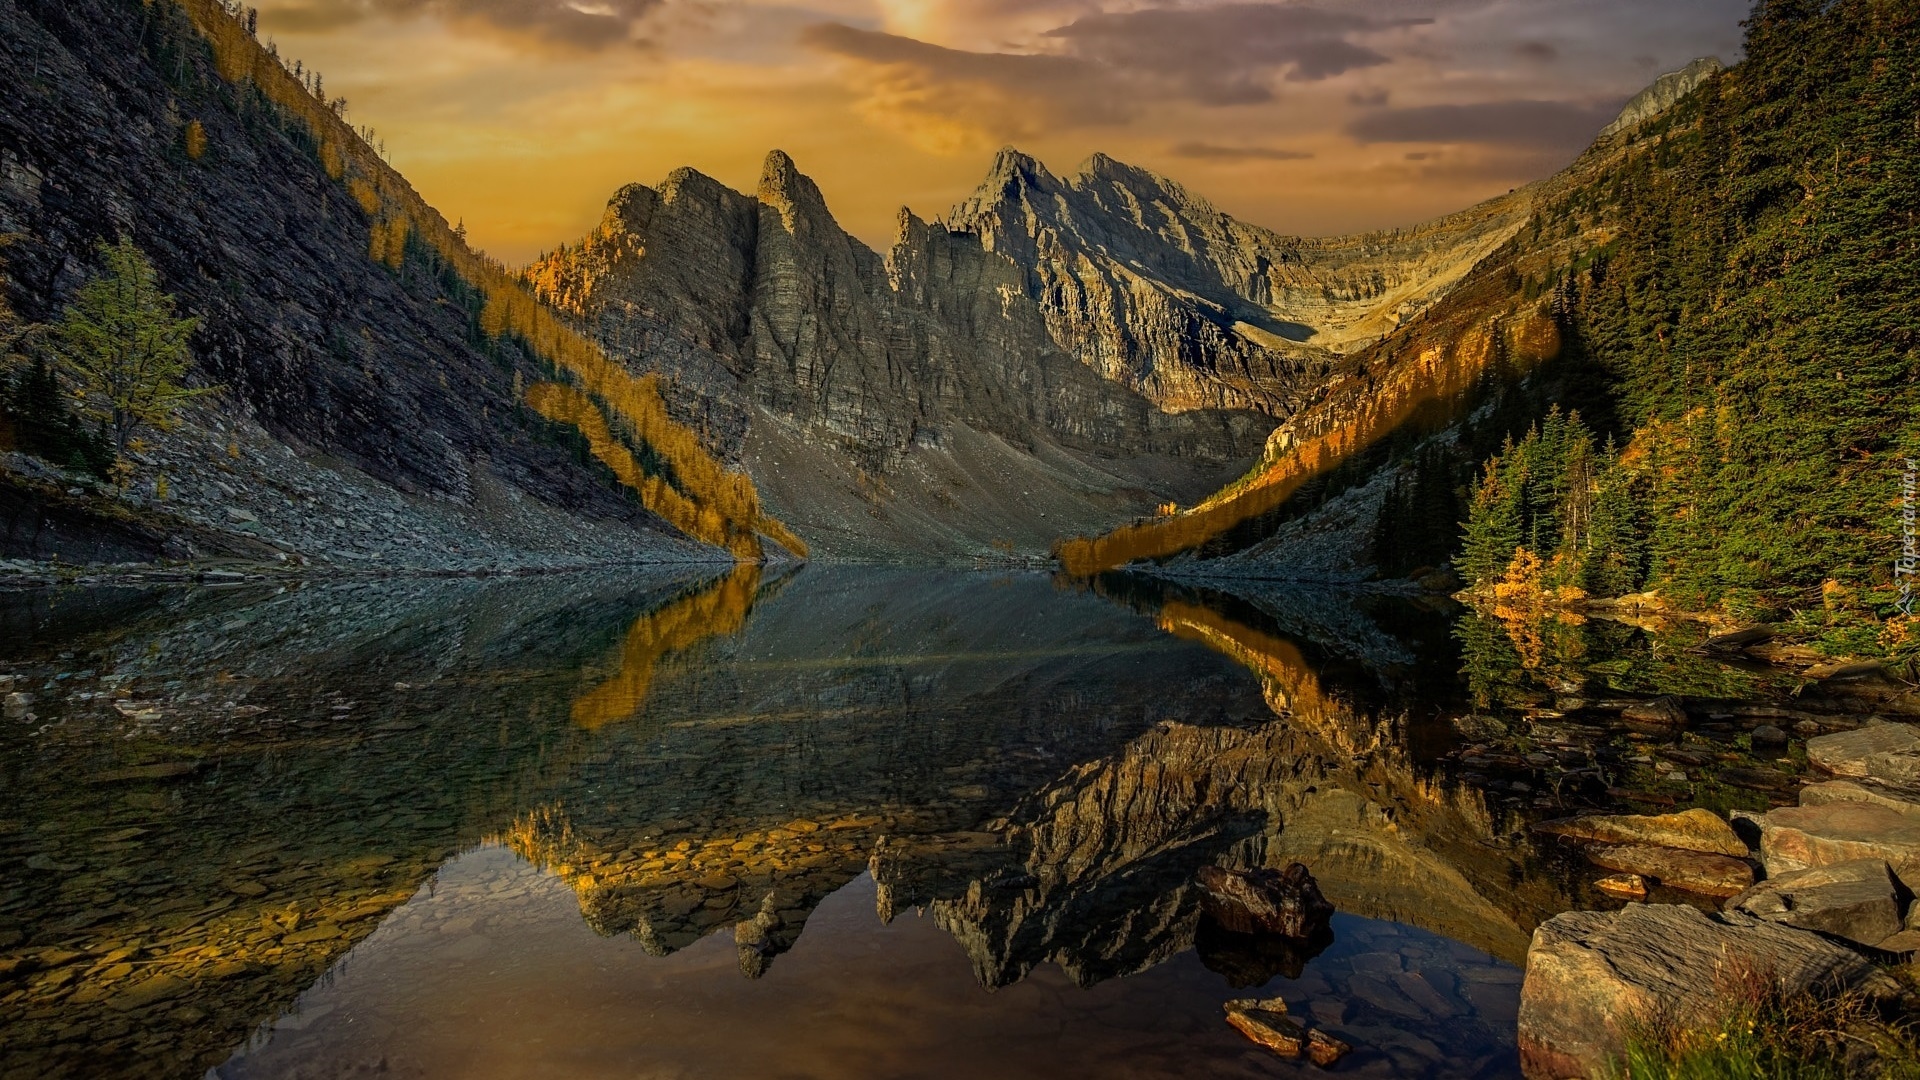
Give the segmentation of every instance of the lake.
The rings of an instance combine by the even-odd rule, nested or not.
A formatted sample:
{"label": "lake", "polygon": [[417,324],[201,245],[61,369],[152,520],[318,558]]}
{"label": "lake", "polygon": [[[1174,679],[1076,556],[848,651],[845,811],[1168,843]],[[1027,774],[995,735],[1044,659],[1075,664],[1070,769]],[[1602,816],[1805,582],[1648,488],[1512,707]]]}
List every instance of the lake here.
{"label": "lake", "polygon": [[[1514,1076],[1519,969],[1534,924],[1594,898],[1561,856],[1531,843],[1523,822],[1626,784],[1594,756],[1596,776],[1544,739],[1545,762],[1462,748],[1460,715],[1544,708],[1528,681],[1564,679],[1548,657],[1502,659],[1446,600],[1269,587],[1235,592],[1131,577],[1065,585],[1048,575],[812,566],[797,570],[363,581],[213,588],[80,588],[0,594],[0,677],[13,697],[0,732],[0,1077],[224,1077],[1273,1077],[1320,1072],[1258,1048],[1223,1022],[1227,999],[1282,996],[1294,1015],[1355,1047],[1335,1071],[1360,1076]],[[1312,950],[1226,932],[1201,916],[1197,869],[1279,866],[1305,862],[1337,909],[1332,944]],[[1627,633],[1622,655],[1658,656]]]}

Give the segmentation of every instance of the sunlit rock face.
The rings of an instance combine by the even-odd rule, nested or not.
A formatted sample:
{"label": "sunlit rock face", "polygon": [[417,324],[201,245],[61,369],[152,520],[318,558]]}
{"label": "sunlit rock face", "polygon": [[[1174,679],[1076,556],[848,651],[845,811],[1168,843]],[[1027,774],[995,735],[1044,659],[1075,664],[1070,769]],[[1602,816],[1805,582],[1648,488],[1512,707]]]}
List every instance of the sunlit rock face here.
{"label": "sunlit rock face", "polygon": [[1023,289],[1039,306],[1054,340],[1094,370],[1145,395],[1163,409],[1254,408],[1285,418],[1314,398],[1339,356],[1378,340],[1437,301],[1478,262],[1515,234],[1530,213],[1531,200],[1522,192],[1412,228],[1335,238],[1286,237],[1232,218],[1173,181],[1096,153],[1068,176],[1057,176],[1027,154],[1003,149],[979,188],[952,211],[950,224],[1021,266]]}
{"label": "sunlit rock face", "polygon": [[1057,346],[1016,265],[969,236],[902,211],[891,248],[878,253],[839,228],[816,186],[782,153],[774,152],[753,195],[737,193],[692,170],[678,170],[656,189],[633,184],[617,193],[592,235],[529,266],[526,277],[543,297],[570,314],[629,369],[659,373],[669,402],[723,457],[746,464],[770,505],[823,554],[981,554],[999,543],[1037,552],[1080,520],[1113,523],[1163,502],[1193,497],[1258,451],[1273,421],[1252,412],[1212,410],[1173,415],[1128,387],[1106,380]]}

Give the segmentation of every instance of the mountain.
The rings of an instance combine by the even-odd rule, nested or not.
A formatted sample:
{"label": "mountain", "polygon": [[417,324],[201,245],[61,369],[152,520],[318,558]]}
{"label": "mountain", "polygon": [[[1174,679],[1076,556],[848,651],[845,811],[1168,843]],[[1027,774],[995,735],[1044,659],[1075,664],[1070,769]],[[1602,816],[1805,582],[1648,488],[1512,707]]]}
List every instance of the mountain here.
{"label": "mountain", "polygon": [[534,262],[522,275],[534,292],[630,370],[658,373],[676,416],[702,432],[713,452],[748,469],[774,511],[827,556],[907,558],[1041,551],[1063,533],[1109,526],[1200,495],[1243,468],[1269,430],[1322,395],[1347,351],[1363,347],[1436,302],[1524,223],[1531,203],[1518,193],[1416,228],[1330,239],[1287,238],[1235,220],[1173,182],[1099,154],[1065,181],[1011,148],[998,154],[984,183],[943,221],[927,222],[903,207],[892,245],[877,253],[837,226],[816,185],[776,150],[751,196],[684,168],[654,187],[631,185],[616,193],[593,233]]}
{"label": "mountain", "polygon": [[1356,357],[1315,405],[1286,419],[1253,471],[1184,513],[1061,545],[1062,560],[1082,574],[1148,561],[1173,574],[1323,578],[1415,577],[1439,587],[1449,576],[1427,573],[1447,563],[1481,596],[1538,608],[1651,592],[1659,603],[1734,623],[1770,622],[1784,638],[1834,656],[1883,657],[1914,670],[1920,647],[1912,612],[1914,462],[1920,459],[1920,349],[1914,332],[1920,281],[1920,15],[1893,0],[1842,0],[1829,4],[1763,3],[1748,21],[1744,60],[1726,71],[1705,60],[1659,80],[1570,170],[1532,189],[1533,219],[1427,314]]}
{"label": "mountain", "polygon": [[783,153],[772,152],[754,194],[738,193],[691,169],[677,170],[656,188],[635,184],[618,191],[592,234],[536,261],[523,274],[533,290],[632,371],[658,373],[677,415],[701,431],[716,453],[745,465],[773,508],[823,555],[892,558],[1042,552],[1063,530],[1111,525],[1168,500],[1197,496],[1256,453],[1274,421],[1255,412],[1206,409],[1175,413],[1094,371],[1057,346],[1039,309],[1025,298],[1020,269],[969,235],[901,211],[892,246],[878,253],[839,228],[815,184]]}
{"label": "mountain", "polygon": [[1527,221],[1530,200],[1517,193],[1411,228],[1329,238],[1288,237],[1236,220],[1174,182],[1097,153],[1064,179],[1010,147],[1000,152],[983,184],[951,213],[950,227],[978,236],[984,249],[1006,256],[1022,268],[1022,291],[1038,305],[1054,340],[1094,370],[1147,396],[1163,409],[1254,408],[1283,419],[1313,401],[1340,357],[1371,344],[1431,306]]}
{"label": "mountain", "polygon": [[[1085,574],[1137,562],[1155,562],[1165,573],[1351,581],[1429,570],[1451,558],[1466,509],[1459,495],[1479,462],[1548,411],[1549,407],[1603,409],[1605,376],[1587,363],[1568,322],[1568,283],[1606,253],[1621,227],[1620,179],[1633,164],[1661,154],[1668,128],[1682,121],[1680,108],[1646,116],[1650,102],[1669,100],[1686,73],[1674,73],[1629,103],[1619,120],[1566,170],[1505,197],[1521,223],[1423,313],[1343,360],[1308,406],[1286,417],[1248,473],[1173,516],[1135,523],[1103,535],[1066,540],[1057,550],[1070,571]],[[1716,61],[1697,61],[1687,69],[1696,86],[1719,66]]]}
{"label": "mountain", "polygon": [[4,249],[4,296],[24,321],[52,323],[98,264],[97,244],[126,236],[146,252],[183,313],[198,318],[195,380],[221,390],[187,409],[177,430],[146,433],[128,485],[118,491],[23,452],[33,423],[60,403],[0,410],[0,450],[14,450],[0,476],[0,554],[106,562],[216,555],[357,567],[571,565],[616,561],[760,556],[756,530],[778,534],[743,475],[729,475],[659,411],[657,396],[544,316],[504,272],[474,252],[343,119],[344,104],[323,102],[216,0],[131,4],[113,0],[0,0],[0,231],[13,239]]}

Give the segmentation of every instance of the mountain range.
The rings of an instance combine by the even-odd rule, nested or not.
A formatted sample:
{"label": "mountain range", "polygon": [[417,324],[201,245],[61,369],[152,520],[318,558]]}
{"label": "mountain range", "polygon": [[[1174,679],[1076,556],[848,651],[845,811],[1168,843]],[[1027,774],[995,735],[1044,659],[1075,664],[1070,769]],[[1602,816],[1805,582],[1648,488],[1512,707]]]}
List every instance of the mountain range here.
{"label": "mountain range", "polygon": [[[96,244],[127,235],[154,259],[163,285],[198,320],[197,379],[221,389],[135,451],[130,482],[107,486],[15,443],[0,491],[6,555],[96,562],[211,556],[355,566],[579,565],[607,559],[816,556],[892,560],[1038,557],[1062,537],[1099,534],[1177,506],[1193,506],[1312,434],[1377,380],[1381,352],[1435,331],[1494,264],[1544,259],[1564,237],[1541,238],[1539,209],[1630,136],[1611,134],[1567,174],[1427,224],[1343,238],[1290,238],[1232,218],[1177,183],[1098,154],[1064,177],[1011,147],[998,153],[979,187],[940,219],[901,210],[892,245],[878,252],[840,229],[819,190],[783,152],[770,153],[757,190],[739,193],[689,168],[615,192],[597,229],[515,271],[487,261],[216,0],[129,7],[110,0],[3,0],[0,116],[0,229],[17,238],[4,252],[6,294],[24,324],[49,324],[97,264]],[[1625,128],[1646,122],[1718,67],[1702,64],[1657,83],[1622,115]]]}

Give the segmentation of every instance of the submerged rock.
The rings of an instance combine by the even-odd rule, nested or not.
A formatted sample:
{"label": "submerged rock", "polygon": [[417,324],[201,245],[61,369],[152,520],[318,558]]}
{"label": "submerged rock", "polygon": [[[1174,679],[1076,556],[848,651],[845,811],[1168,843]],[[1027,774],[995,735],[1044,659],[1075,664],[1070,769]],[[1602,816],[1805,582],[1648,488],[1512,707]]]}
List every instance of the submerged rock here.
{"label": "submerged rock", "polygon": [[1897,884],[1884,860],[1864,859],[1823,867],[1786,873],[1758,884],[1729,900],[1725,909],[1787,925],[1834,935],[1867,945],[1876,945],[1902,931]]}
{"label": "submerged rock", "polygon": [[1674,696],[1665,696],[1627,706],[1621,713],[1622,722],[1631,730],[1639,733],[1656,735],[1671,734],[1685,728],[1688,723],[1688,715]]}
{"label": "submerged rock", "polygon": [[1240,873],[1215,867],[1202,867],[1197,876],[1206,913],[1223,927],[1237,933],[1267,933],[1305,940],[1327,933],[1333,907],[1321,893],[1317,883],[1303,864],[1293,863],[1280,872],[1266,867]]}
{"label": "submerged rock", "polygon": [[1737,857],[1746,857],[1749,849],[1727,822],[1708,809],[1694,808],[1679,813],[1660,815],[1593,815],[1543,822],[1535,826],[1536,831],[1579,839],[1613,843],[1651,845]]}
{"label": "submerged rock", "polygon": [[1518,1036],[1523,1069],[1529,1077],[1598,1077],[1607,1075],[1624,1050],[1627,1033],[1635,1023],[1660,1018],[1686,1026],[1702,1026],[1719,1020],[1729,991],[1757,976],[1770,978],[1787,994],[1828,987],[1863,990],[1874,996],[1896,994],[1898,986],[1860,955],[1810,932],[1734,913],[1708,915],[1688,906],[1633,905],[1616,912],[1568,912],[1543,923],[1534,933],[1521,996]]}

